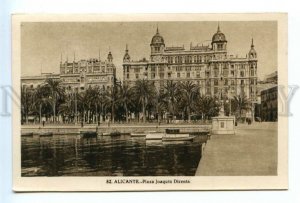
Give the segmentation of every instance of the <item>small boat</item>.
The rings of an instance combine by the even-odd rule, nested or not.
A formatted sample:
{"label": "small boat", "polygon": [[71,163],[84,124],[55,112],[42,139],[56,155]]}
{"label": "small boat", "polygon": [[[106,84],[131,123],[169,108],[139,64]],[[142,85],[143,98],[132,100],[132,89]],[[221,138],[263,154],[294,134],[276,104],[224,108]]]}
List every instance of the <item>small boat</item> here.
{"label": "small boat", "polygon": [[39,136],[42,137],[52,137],[53,136],[53,132],[42,132],[44,133],[40,133]]}
{"label": "small boat", "polygon": [[129,134],[132,136],[130,137],[145,137],[146,135],[146,133],[142,132],[137,132]]}
{"label": "small boat", "polygon": [[166,133],[156,132],[151,132],[146,134],[146,138],[144,139],[149,140],[162,140],[162,139],[165,134]]}
{"label": "small boat", "polygon": [[21,133],[21,137],[33,137],[33,132],[28,132],[26,133]]}
{"label": "small boat", "polygon": [[178,136],[174,137],[166,137],[166,136],[162,138],[163,143],[164,142],[169,141],[192,141],[195,137],[196,136],[182,137]]}
{"label": "small boat", "polygon": [[102,136],[110,136],[110,133],[106,132],[102,133]]}
{"label": "small boat", "polygon": [[81,134],[83,138],[90,138],[97,137],[97,132],[93,131],[80,131],[80,136]]}
{"label": "small boat", "polygon": [[164,137],[163,135],[162,141],[190,141],[194,139],[195,138],[194,136],[190,136],[190,134],[188,133],[179,132],[181,131],[178,129],[166,129],[166,133]]}

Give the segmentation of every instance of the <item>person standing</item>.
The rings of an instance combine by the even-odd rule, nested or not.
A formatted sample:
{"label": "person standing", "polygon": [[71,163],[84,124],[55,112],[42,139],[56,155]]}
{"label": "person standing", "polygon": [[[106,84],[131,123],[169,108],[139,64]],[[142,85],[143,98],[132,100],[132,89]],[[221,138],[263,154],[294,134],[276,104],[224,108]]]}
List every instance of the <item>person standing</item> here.
{"label": "person standing", "polygon": [[42,118],[42,122],[43,128],[45,125],[45,123],[46,119],[44,115]]}

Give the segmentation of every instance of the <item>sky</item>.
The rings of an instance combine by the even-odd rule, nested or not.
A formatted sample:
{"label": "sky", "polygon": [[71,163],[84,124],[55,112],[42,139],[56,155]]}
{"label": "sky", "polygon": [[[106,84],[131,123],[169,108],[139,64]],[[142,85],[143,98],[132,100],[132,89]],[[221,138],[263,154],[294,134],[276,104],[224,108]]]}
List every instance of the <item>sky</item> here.
{"label": "sky", "polygon": [[144,58],[149,59],[150,53],[150,42],[156,31],[157,26],[165,42],[166,46],[180,46],[184,45],[186,49],[189,49],[190,43],[207,45],[216,31],[219,23],[221,31],[225,34],[227,41],[227,49],[229,55],[245,57],[250,50],[251,38],[253,38],[258,57],[258,77],[263,80],[265,75],[273,72],[277,70],[277,25],[275,21],[220,21],[170,22],[163,22],[158,22],[53,22],[27,22],[21,24],[21,72],[22,76],[30,76],[39,75],[42,73],[59,73],[59,67],[61,56],[63,61],[68,60],[73,61],[75,54],[75,60],[94,58],[99,58],[99,50],[101,60],[105,60],[110,49],[113,56],[117,71],[117,78],[122,80],[122,62],[125,51],[126,44],[128,44],[129,52],[132,60],[138,60]]}

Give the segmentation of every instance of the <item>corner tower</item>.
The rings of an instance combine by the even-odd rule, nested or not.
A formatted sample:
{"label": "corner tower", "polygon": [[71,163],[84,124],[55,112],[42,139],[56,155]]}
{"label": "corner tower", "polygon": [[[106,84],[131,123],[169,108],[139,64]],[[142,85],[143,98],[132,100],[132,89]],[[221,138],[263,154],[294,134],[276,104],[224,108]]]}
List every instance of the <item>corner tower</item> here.
{"label": "corner tower", "polygon": [[164,51],[165,45],[163,37],[161,36],[159,32],[158,27],[157,28],[156,34],[152,37],[152,38],[150,46],[151,48],[151,55],[162,54]]}
{"label": "corner tower", "polygon": [[218,25],[217,32],[213,35],[211,45],[212,45],[212,49],[215,51],[222,51],[226,50],[227,46],[227,41],[225,36],[226,35],[221,32],[219,24]]}

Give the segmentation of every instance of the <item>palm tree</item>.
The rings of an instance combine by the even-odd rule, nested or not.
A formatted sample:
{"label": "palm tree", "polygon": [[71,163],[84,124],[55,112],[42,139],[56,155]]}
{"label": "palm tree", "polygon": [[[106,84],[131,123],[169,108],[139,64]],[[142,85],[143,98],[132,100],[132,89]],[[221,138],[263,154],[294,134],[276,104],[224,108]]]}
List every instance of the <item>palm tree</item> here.
{"label": "palm tree", "polygon": [[47,91],[46,91],[44,86],[40,86],[36,88],[33,95],[34,101],[33,105],[37,107],[39,114],[39,121],[41,124],[42,120],[42,109],[44,104],[44,106],[47,105],[49,103],[48,98]]}
{"label": "palm tree", "polygon": [[53,122],[56,122],[56,110],[58,102],[58,100],[63,98],[65,93],[64,89],[61,85],[61,81],[60,80],[56,80],[51,78],[47,78],[49,79],[46,79],[45,89],[49,95],[49,97],[48,98],[52,107],[53,115]]}
{"label": "palm tree", "polygon": [[181,100],[184,104],[186,108],[186,110],[188,117],[188,122],[192,121],[191,120],[191,111],[196,100],[199,95],[199,86],[190,81],[185,81],[180,84]]}
{"label": "palm tree", "polygon": [[234,96],[233,101],[233,110],[238,112],[239,117],[240,119],[242,115],[242,111],[245,110],[249,109],[249,101],[246,96],[245,96],[237,95],[239,96]]}
{"label": "palm tree", "polygon": [[107,91],[107,98],[106,96],[107,100],[108,106],[110,106],[111,112],[111,120],[113,124],[115,120],[115,112],[116,106],[118,99],[119,86],[118,85],[114,85],[108,90]]}
{"label": "palm tree", "polygon": [[176,106],[178,101],[179,95],[180,94],[179,87],[178,83],[177,83],[172,80],[168,80],[165,86],[164,87],[165,92],[164,97],[167,103],[167,108],[169,113],[171,113],[173,119],[174,113],[175,115]]}
{"label": "palm tree", "polygon": [[155,92],[154,96],[151,101],[152,107],[156,108],[155,109],[155,110],[157,117],[157,121],[159,124],[161,116],[161,115],[164,110],[167,110],[167,103],[165,99],[165,95],[162,91],[158,90],[156,91]]}
{"label": "palm tree", "polygon": [[124,107],[126,116],[126,123],[128,123],[128,110],[129,106],[133,103],[133,89],[128,86],[129,85],[123,84],[125,85],[120,85],[119,95],[118,102]]}
{"label": "palm tree", "polygon": [[21,107],[22,119],[25,118],[26,125],[28,122],[28,115],[30,111],[32,104],[33,98],[33,94],[32,90],[27,88],[24,86],[22,86],[21,89]]}
{"label": "palm tree", "polygon": [[151,85],[149,81],[144,79],[142,80],[137,80],[134,87],[134,93],[136,98],[138,99],[138,102],[141,106],[142,104],[143,122],[147,121],[146,120],[146,108],[148,104],[149,99],[153,96],[155,90],[153,85]]}
{"label": "palm tree", "polygon": [[215,98],[208,96],[201,96],[196,100],[195,109],[198,114],[202,114],[204,119],[209,119],[214,116],[217,116],[219,112],[219,107],[220,109],[218,102],[217,103],[217,98]]}

